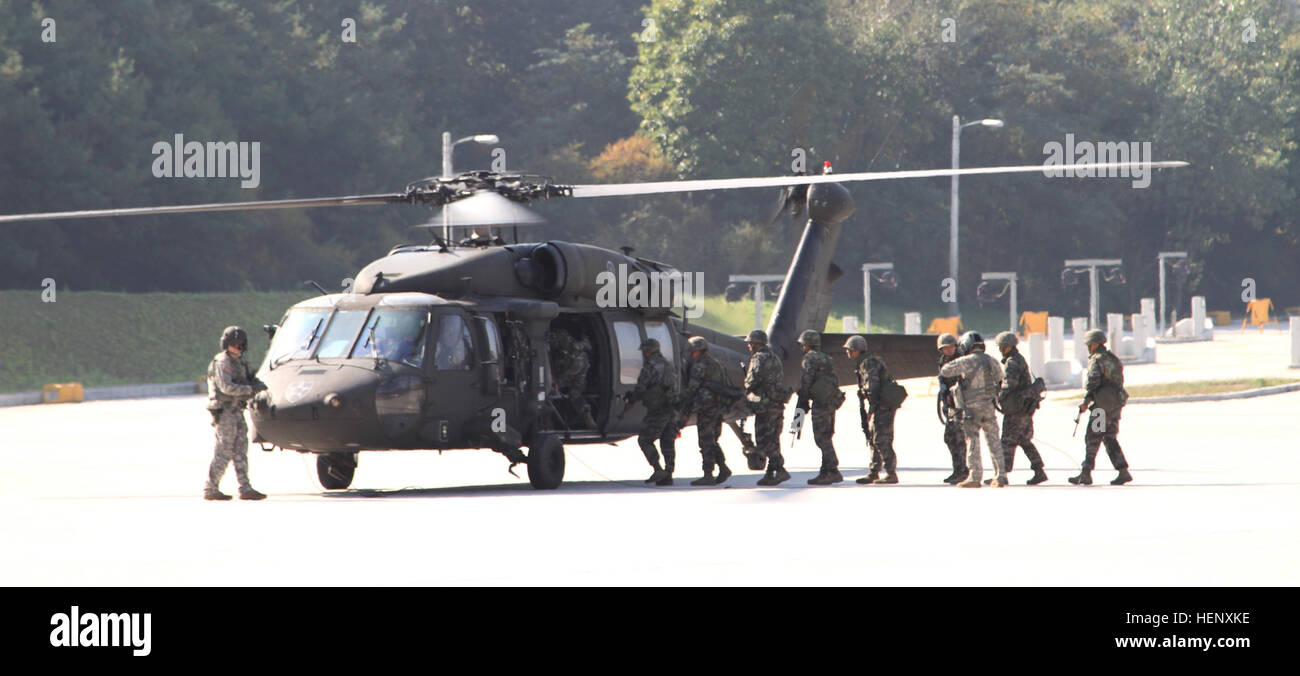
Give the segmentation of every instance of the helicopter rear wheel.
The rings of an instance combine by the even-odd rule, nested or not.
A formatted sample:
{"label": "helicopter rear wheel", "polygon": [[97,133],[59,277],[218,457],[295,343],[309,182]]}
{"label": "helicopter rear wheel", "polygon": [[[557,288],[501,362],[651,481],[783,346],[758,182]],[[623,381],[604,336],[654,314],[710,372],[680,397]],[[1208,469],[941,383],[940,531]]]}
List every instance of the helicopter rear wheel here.
{"label": "helicopter rear wheel", "polygon": [[530,483],[536,489],[548,490],[557,488],[562,482],[565,469],[565,456],[562,441],[557,435],[544,435],[529,447],[528,464],[527,470]]}
{"label": "helicopter rear wheel", "polygon": [[358,461],[358,453],[323,453],[317,455],[317,463],[318,479],[322,487],[328,490],[335,490],[346,489],[352,481]]}

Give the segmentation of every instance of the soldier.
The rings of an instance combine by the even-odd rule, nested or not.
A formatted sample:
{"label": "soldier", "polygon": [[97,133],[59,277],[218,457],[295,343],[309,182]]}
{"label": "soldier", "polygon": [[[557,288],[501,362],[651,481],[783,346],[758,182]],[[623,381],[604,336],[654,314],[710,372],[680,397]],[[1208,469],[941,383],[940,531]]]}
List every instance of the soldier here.
{"label": "soldier", "polygon": [[769,348],[767,335],[763,330],[755,329],[748,334],[746,341],[751,354],[746,375],[744,387],[751,408],[755,413],[755,438],[759,453],[767,458],[767,468],[764,477],[757,482],[759,486],[774,486],[790,479],[790,474],[786,471],[781,453],[779,436],[782,428],[784,407],[791,391],[783,385],[783,368],[781,359]]}
{"label": "soldier", "polygon": [[[997,334],[995,344],[1001,352],[1004,369],[1004,378],[998,397],[1004,414],[1001,438],[1004,455],[1005,471],[1009,474],[1013,470],[1016,446],[1023,448],[1034,474],[1026,483],[1031,486],[1037,485],[1047,480],[1041,456],[1032,442],[1033,432],[1033,415],[1037,407],[1037,395],[1031,393],[1032,378],[1025,358],[1017,349],[1018,339],[1014,333],[1007,331]],[[1025,402],[1033,397],[1032,408],[1026,409]]]}
{"label": "soldier", "polygon": [[557,328],[547,333],[552,359],[553,381],[558,391],[564,394],[570,406],[581,421],[589,428],[595,428],[597,424],[592,414],[590,404],[583,395],[586,388],[587,375],[590,365],[589,353],[591,348],[590,344],[585,337],[576,341],[565,329]]}
{"label": "soldier", "polygon": [[1132,480],[1126,459],[1117,438],[1122,408],[1127,400],[1128,394],[1123,386],[1123,367],[1119,359],[1105,347],[1106,337],[1104,332],[1094,329],[1085,333],[1085,340],[1090,354],[1087,371],[1085,400],[1079,406],[1080,413],[1092,408],[1085,437],[1085,458],[1079,475],[1068,479],[1072,485],[1092,485],[1091,472],[1095,465],[1095,459],[1100,445],[1104,442],[1110,461],[1119,474],[1110,483],[1114,485],[1122,485]]}
{"label": "soldier", "polygon": [[[952,391],[959,383],[959,378],[950,378],[940,375],[939,405],[942,409],[944,424],[944,441],[950,451],[953,472],[942,481],[949,484],[956,484],[965,480],[968,475],[965,459],[966,451],[966,442],[960,418],[960,410],[955,406]],[[940,370],[945,364],[958,358],[957,350],[958,344],[957,338],[952,333],[941,333],[937,340],[937,347],[939,351],[938,366]]]}
{"label": "soldier", "polygon": [[839,388],[831,358],[820,350],[820,334],[813,330],[806,330],[800,336],[798,341],[804,354],[798,396],[797,411],[808,412],[811,402],[813,433],[815,442],[823,455],[819,474],[807,482],[812,485],[829,485],[841,482],[843,478],[838,469],[838,460],[833,444],[836,411],[844,401],[844,394]]}
{"label": "soldier", "polygon": [[[873,448],[872,461],[869,474],[856,480],[860,484],[897,484],[896,457],[892,444],[894,431],[892,427],[897,408],[886,405],[881,396],[883,388],[894,381],[883,360],[868,353],[867,341],[862,335],[850,336],[845,345],[846,353],[856,366],[860,404],[866,412],[863,416],[864,432]],[[886,474],[884,478],[878,477],[882,467]]]}
{"label": "soldier", "polygon": [[221,493],[218,487],[228,465],[233,460],[239,487],[239,497],[243,500],[262,500],[267,496],[252,488],[248,475],[247,449],[248,445],[248,428],[243,414],[247,403],[256,393],[266,389],[265,384],[252,376],[243,354],[247,348],[247,333],[239,326],[230,326],[223,331],[221,342],[222,351],[215,355],[208,367],[207,378],[209,393],[208,409],[212,416],[216,434],[214,453],[204,491],[204,500],[230,500],[231,496]]}
{"label": "soldier", "polygon": [[999,436],[994,402],[999,382],[1002,378],[1002,367],[996,358],[986,354],[982,337],[973,331],[964,334],[959,347],[966,355],[944,365],[939,373],[946,377],[958,377],[962,379],[958,392],[961,400],[957,402],[961,412],[964,433],[968,444],[966,461],[969,473],[968,479],[956,484],[960,487],[981,487],[982,465],[980,452],[979,431],[984,430],[995,474],[991,485],[1002,488],[1008,485],[1003,459],[1004,454]]}
{"label": "soldier", "polygon": [[[641,401],[647,410],[637,442],[654,471],[644,482],[662,486],[673,485],[672,477],[675,461],[676,407],[679,390],[679,373],[660,352],[660,344],[656,339],[648,338],[639,346],[645,358],[635,387],[628,395],[625,410],[637,401]],[[660,443],[664,464],[661,468],[659,460],[659,450],[654,446],[657,438]]]}
{"label": "soldier", "polygon": [[[691,482],[694,487],[723,484],[733,473],[727,466],[719,441],[724,414],[735,400],[726,398],[724,391],[731,386],[727,383],[724,368],[718,361],[708,354],[708,343],[703,337],[693,336],[688,341],[689,356],[691,361],[689,380],[683,395],[683,414],[679,425],[686,425],[691,412],[696,414],[696,426],[704,472],[701,478]],[[712,476],[716,464],[718,471],[716,479]]]}

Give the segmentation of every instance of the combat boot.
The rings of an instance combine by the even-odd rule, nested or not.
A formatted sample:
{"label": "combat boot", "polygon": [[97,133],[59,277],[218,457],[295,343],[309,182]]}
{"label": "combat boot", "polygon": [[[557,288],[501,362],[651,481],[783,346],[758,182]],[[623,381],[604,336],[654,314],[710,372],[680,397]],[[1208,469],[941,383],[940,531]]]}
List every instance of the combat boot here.
{"label": "combat boot", "polygon": [[841,474],[836,469],[822,469],[816,477],[809,479],[807,483],[811,485],[829,485],[841,482],[843,479]]}
{"label": "combat boot", "polygon": [[239,493],[239,498],[242,500],[262,500],[266,498],[266,495],[255,490],[255,489],[250,488],[246,490],[241,489]]}
{"label": "combat boot", "polygon": [[673,485],[672,473],[665,469],[658,472],[658,477],[654,483],[658,486],[669,486]]}
{"label": "combat boot", "polygon": [[983,483],[984,486],[991,486],[994,480],[993,478],[988,478],[990,479],[985,479]]}
{"label": "combat boot", "polygon": [[203,496],[205,500],[212,500],[219,501],[232,500],[231,496],[220,492],[218,489],[205,489]]}
{"label": "combat boot", "polygon": [[716,481],[711,470],[705,473],[701,478],[690,482],[690,485],[695,486],[708,486],[715,485]]}
{"label": "combat boot", "polygon": [[1086,486],[1092,484],[1091,472],[1087,470],[1082,470],[1078,476],[1067,478],[1068,482],[1075,485],[1082,485]]}
{"label": "combat boot", "polygon": [[718,475],[714,481],[714,485],[718,485],[723,483],[732,476],[732,472],[725,463],[720,462],[718,466]]}
{"label": "combat boot", "polygon": [[790,474],[783,468],[776,469],[769,468],[764,477],[756,483],[761,486],[775,486],[791,478]]}
{"label": "combat boot", "polygon": [[869,474],[856,480],[856,483],[861,484],[871,484],[876,482],[879,478],[878,472],[873,472]]}
{"label": "combat boot", "polygon": [[994,478],[991,485],[994,487],[1007,487],[1009,484],[1009,479],[1005,478]]}
{"label": "combat boot", "polygon": [[983,486],[982,482],[969,478],[955,485],[959,487],[968,488],[978,488]]}
{"label": "combat boot", "polygon": [[956,485],[966,480],[969,475],[968,471],[953,474],[949,479],[945,479],[945,483]]}
{"label": "combat boot", "polygon": [[1034,469],[1034,476],[1025,483],[1031,486],[1037,485],[1046,481],[1048,477],[1042,468],[1040,467]]}
{"label": "combat boot", "polygon": [[1132,477],[1127,468],[1119,470],[1117,477],[1111,481],[1111,485],[1122,485],[1131,481]]}
{"label": "combat boot", "polygon": [[655,484],[663,478],[667,473],[660,467],[656,463],[653,473],[643,482],[647,484]]}
{"label": "combat boot", "polygon": [[879,484],[898,484],[899,480],[895,472],[889,471],[884,478],[875,481],[874,483]]}
{"label": "combat boot", "polygon": [[958,473],[955,469],[950,475],[942,480],[945,483],[951,484],[958,480]]}

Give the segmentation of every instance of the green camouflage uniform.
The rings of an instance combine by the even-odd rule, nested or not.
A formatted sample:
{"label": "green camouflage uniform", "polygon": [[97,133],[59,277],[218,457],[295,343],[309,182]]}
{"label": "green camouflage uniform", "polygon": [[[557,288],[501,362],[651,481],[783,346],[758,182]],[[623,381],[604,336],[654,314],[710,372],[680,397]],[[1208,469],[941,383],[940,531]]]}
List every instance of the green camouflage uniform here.
{"label": "green camouflage uniform", "polygon": [[[1033,412],[1026,414],[1004,412],[1001,440],[1004,451],[1004,461],[1006,472],[1012,471],[1017,446],[1023,448],[1033,470],[1038,473],[1043,467],[1043,461],[1032,441],[1033,433]],[[1012,393],[1029,388],[1033,381],[1025,357],[1013,347],[1002,359],[1005,371],[1001,390],[1006,393]]]}
{"label": "green camouflage uniform", "polygon": [[871,354],[861,354],[857,366],[857,374],[859,399],[867,403],[871,417],[871,435],[867,438],[873,449],[870,471],[874,474],[883,470],[892,475],[896,470],[897,461],[893,446],[894,431],[893,424],[897,408],[885,408],[880,401],[881,390],[884,385],[894,380],[882,359]]}
{"label": "green camouflage uniform", "polygon": [[[766,344],[751,354],[744,384],[745,392],[750,395],[751,409],[755,411],[754,433],[758,452],[768,459],[767,467],[769,472],[784,470],[784,462],[781,454],[779,436],[782,429],[784,407],[789,391],[783,387],[783,368],[781,360]],[[784,390],[786,397],[781,397]]]}
{"label": "green camouflage uniform", "polygon": [[590,414],[591,408],[583,394],[586,388],[587,373],[590,367],[590,359],[588,353],[590,346],[586,340],[575,341],[569,333],[561,328],[548,333],[553,370],[553,381],[557,391],[563,394],[579,420],[585,422],[586,417]]}
{"label": "green camouflage uniform", "polygon": [[725,383],[725,372],[722,364],[706,353],[699,360],[692,363],[689,371],[688,382],[683,395],[683,411],[696,414],[696,426],[704,472],[711,475],[716,465],[725,461],[722,450],[718,442],[725,413],[732,402],[724,401],[715,389],[717,385]]}
{"label": "green camouflage uniform", "polygon": [[968,443],[966,462],[968,467],[970,481],[978,482],[982,480],[982,465],[979,434],[982,429],[988,446],[996,480],[1006,482],[1006,471],[994,404],[998,383],[1002,378],[1002,369],[998,360],[982,351],[976,351],[943,365],[941,375],[948,377],[959,377],[963,381],[961,385],[963,430]]}
{"label": "green camouflage uniform", "polygon": [[829,380],[838,390],[838,382],[831,357],[825,353],[817,350],[810,350],[803,355],[800,385],[798,391],[799,403],[805,406],[810,402],[814,440],[822,455],[821,470],[838,470],[838,459],[833,444],[836,411],[843,400],[837,397],[832,400],[819,400],[813,396],[814,385],[819,381]]}
{"label": "green camouflage uniform", "polygon": [[[1112,466],[1117,470],[1126,470],[1129,466],[1117,439],[1122,407],[1113,411],[1103,411],[1093,403],[1097,390],[1104,385],[1109,385],[1118,389],[1123,399],[1127,399],[1127,394],[1123,387],[1123,369],[1121,361],[1102,344],[1090,356],[1086,371],[1085,400],[1093,405],[1085,437],[1085,458],[1081,468],[1089,473],[1094,467],[1096,458],[1100,445],[1104,443]],[[1105,415],[1103,431],[1094,430],[1099,415]]]}
{"label": "green camouflage uniform", "polygon": [[[939,375],[940,385],[946,385],[950,392],[947,399],[944,403],[944,413],[947,420],[944,426],[944,441],[950,453],[954,476],[965,476],[968,472],[965,460],[967,446],[960,416],[960,411],[951,403],[951,390],[957,388],[960,380],[956,378],[949,378]],[[958,358],[955,351],[952,355],[939,354],[938,365],[940,369],[946,364]]]}
{"label": "green camouflage uniform", "polygon": [[679,392],[679,373],[658,350],[645,359],[636,384],[630,395],[629,402],[642,401],[647,409],[638,438],[638,443],[651,467],[659,468],[659,452],[655,446],[655,439],[659,440],[664,462],[663,468],[671,474],[675,467],[675,439],[677,431],[677,399]]}
{"label": "green camouflage uniform", "polygon": [[244,356],[236,357],[224,350],[212,359],[208,368],[207,377],[209,397],[208,410],[214,412],[216,433],[214,457],[210,465],[205,491],[216,492],[228,465],[233,461],[240,492],[252,492],[248,474],[248,428],[244,413],[248,401],[253,398],[255,392],[266,388],[250,372]]}

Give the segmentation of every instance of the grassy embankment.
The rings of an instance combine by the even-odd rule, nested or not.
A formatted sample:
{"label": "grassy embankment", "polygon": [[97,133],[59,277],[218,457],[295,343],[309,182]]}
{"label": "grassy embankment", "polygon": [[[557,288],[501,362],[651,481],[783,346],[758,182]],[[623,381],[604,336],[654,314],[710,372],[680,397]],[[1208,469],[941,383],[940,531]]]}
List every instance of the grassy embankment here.
{"label": "grassy embankment", "polygon": [[[232,324],[242,325],[250,332],[250,364],[259,364],[268,345],[260,325],[278,322],[289,305],[315,294],[306,291],[229,293],[167,293],[59,292],[55,303],[42,303],[40,289],[0,291],[0,326],[5,343],[0,355],[0,393],[33,390],[52,382],[79,382],[87,387],[196,380],[204,375],[209,359],[218,351],[221,329]],[[693,323],[739,335],[753,328],[754,314],[752,300],[727,304],[720,295],[705,299],[705,315]],[[872,309],[876,331],[902,332],[904,308],[878,302]],[[1005,310],[970,308],[965,316],[979,329],[998,331],[1006,324]],[[861,314],[858,302],[836,303],[826,329],[839,333],[844,314]],[[936,305],[923,315],[923,328],[941,307]],[[764,326],[775,303],[765,302]]]}

